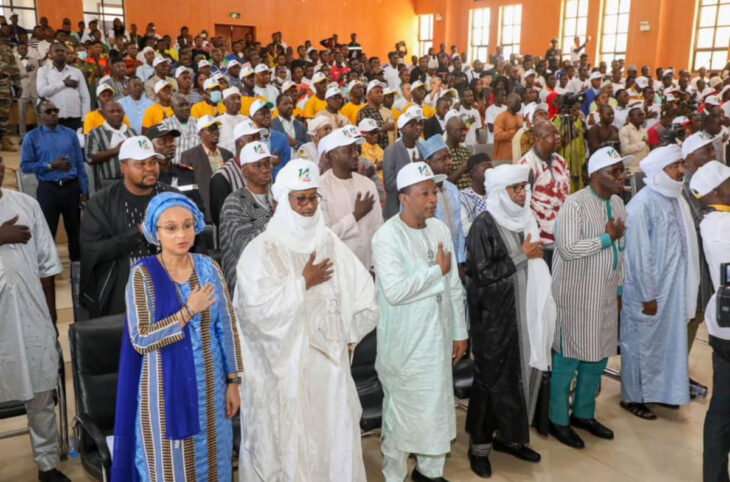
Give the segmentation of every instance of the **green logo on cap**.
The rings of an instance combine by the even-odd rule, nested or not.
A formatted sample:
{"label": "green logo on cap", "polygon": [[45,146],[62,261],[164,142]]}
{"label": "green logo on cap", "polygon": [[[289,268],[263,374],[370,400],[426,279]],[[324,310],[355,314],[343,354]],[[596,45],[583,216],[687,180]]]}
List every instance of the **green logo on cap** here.
{"label": "green logo on cap", "polygon": [[419,174],[425,177],[430,175],[431,174],[430,169],[427,165],[423,165],[418,167]]}
{"label": "green logo on cap", "polygon": [[298,172],[298,175],[299,181],[306,182],[311,182],[311,177],[310,168],[300,168]]}

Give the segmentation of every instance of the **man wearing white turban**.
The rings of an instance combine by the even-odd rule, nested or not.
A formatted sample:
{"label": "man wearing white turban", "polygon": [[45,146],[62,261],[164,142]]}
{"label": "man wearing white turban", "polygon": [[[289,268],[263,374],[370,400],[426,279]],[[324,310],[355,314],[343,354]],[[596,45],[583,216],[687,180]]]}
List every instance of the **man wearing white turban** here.
{"label": "man wearing white turban", "polygon": [[488,455],[492,448],[530,462],[540,462],[540,455],[526,445],[529,441],[529,427],[535,411],[543,371],[549,370],[556,315],[556,307],[550,291],[551,278],[548,266],[544,260],[538,224],[530,209],[529,166],[507,164],[485,171],[485,186],[488,193],[487,211],[476,218],[468,234],[466,279],[471,325],[470,335],[475,362],[475,376],[470,399],[466,426],[471,438],[469,457],[472,470],[479,476],[487,477],[492,473]]}
{"label": "man wearing white turban", "polygon": [[639,192],[627,205],[625,296],[621,318],[622,398],[621,406],[644,419],[657,418],[644,403],[658,403],[680,405],[689,403],[687,343],[687,324],[696,314],[699,284],[699,256],[696,229],[688,206],[682,195],[684,168],[681,149],[675,144],[654,149],[639,165],[646,176],[646,188]]}
{"label": "man wearing white turban", "polygon": [[251,241],[243,251],[236,270],[237,280],[234,302],[241,321],[245,370],[242,392],[243,404],[239,478],[243,481],[362,481],[366,480],[361,448],[359,422],[362,411],[349,367],[348,345],[357,343],[376,326],[377,316],[373,279],[358,258],[326,227],[319,206],[319,170],[314,162],[295,158],[281,169],[272,188],[277,207],[265,231]]}

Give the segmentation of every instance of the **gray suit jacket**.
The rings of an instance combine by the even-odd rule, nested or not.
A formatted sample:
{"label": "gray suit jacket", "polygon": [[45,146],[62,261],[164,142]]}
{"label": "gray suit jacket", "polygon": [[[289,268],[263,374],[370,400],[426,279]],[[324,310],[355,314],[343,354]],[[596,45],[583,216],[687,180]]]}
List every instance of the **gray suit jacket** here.
{"label": "gray suit jacket", "polygon": [[[386,202],[383,211],[383,218],[387,219],[398,213],[400,208],[398,196],[397,183],[397,172],[404,166],[412,161],[409,157],[408,152],[401,138],[398,141],[386,148],[384,152],[383,169],[383,176],[386,194]],[[420,161],[420,154],[418,154],[419,158]]]}
{"label": "gray suit jacket", "polygon": [[[210,204],[210,182],[213,172],[207,155],[202,144],[202,143],[182,153],[179,163],[192,167],[194,170],[195,179],[205,210],[206,221],[212,220]],[[219,147],[220,152],[224,162],[226,162],[233,157],[233,154],[229,151]]]}
{"label": "gray suit jacket", "polygon": [[[307,128],[305,124],[297,119],[293,119],[293,123],[295,134],[295,139],[297,143],[295,147],[295,151],[302,145],[310,141],[309,135],[307,133]],[[281,121],[279,117],[273,119],[271,126],[272,130],[276,130],[286,134]]]}

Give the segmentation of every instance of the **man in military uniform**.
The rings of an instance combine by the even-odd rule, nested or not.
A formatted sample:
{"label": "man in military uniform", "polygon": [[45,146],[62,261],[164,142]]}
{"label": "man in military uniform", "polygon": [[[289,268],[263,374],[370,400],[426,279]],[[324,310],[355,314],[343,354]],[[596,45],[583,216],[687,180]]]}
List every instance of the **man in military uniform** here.
{"label": "man in military uniform", "polygon": [[10,39],[6,36],[0,36],[0,129],[1,147],[3,151],[17,152],[17,148],[13,145],[8,136],[9,132],[9,118],[13,103],[13,98],[18,98],[22,94],[22,90],[20,86],[20,72],[10,43]]}
{"label": "man in military uniform", "polygon": [[186,165],[173,163],[176,150],[174,139],[181,135],[180,131],[174,129],[170,129],[163,124],[159,124],[146,130],[146,136],[150,139],[156,152],[165,157],[162,159],[158,160],[160,171],[159,181],[176,188],[196,203],[201,210],[203,209],[203,203],[194,176],[194,168]]}

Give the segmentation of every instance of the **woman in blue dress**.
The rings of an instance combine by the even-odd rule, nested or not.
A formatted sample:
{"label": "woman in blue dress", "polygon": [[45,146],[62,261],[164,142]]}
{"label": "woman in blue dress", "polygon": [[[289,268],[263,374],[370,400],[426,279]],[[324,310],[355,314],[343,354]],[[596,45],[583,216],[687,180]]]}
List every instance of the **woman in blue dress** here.
{"label": "woman in blue dress", "polygon": [[126,290],[127,317],[121,355],[117,398],[112,481],[231,481],[233,441],[231,420],[240,406],[239,375],[243,368],[237,322],[223,275],[218,265],[208,257],[189,253],[196,235],[204,228],[204,217],[195,204],[183,195],[166,192],[154,197],[148,206],[142,228],[145,239],[161,247],[159,255],[144,258],[132,268]]}

